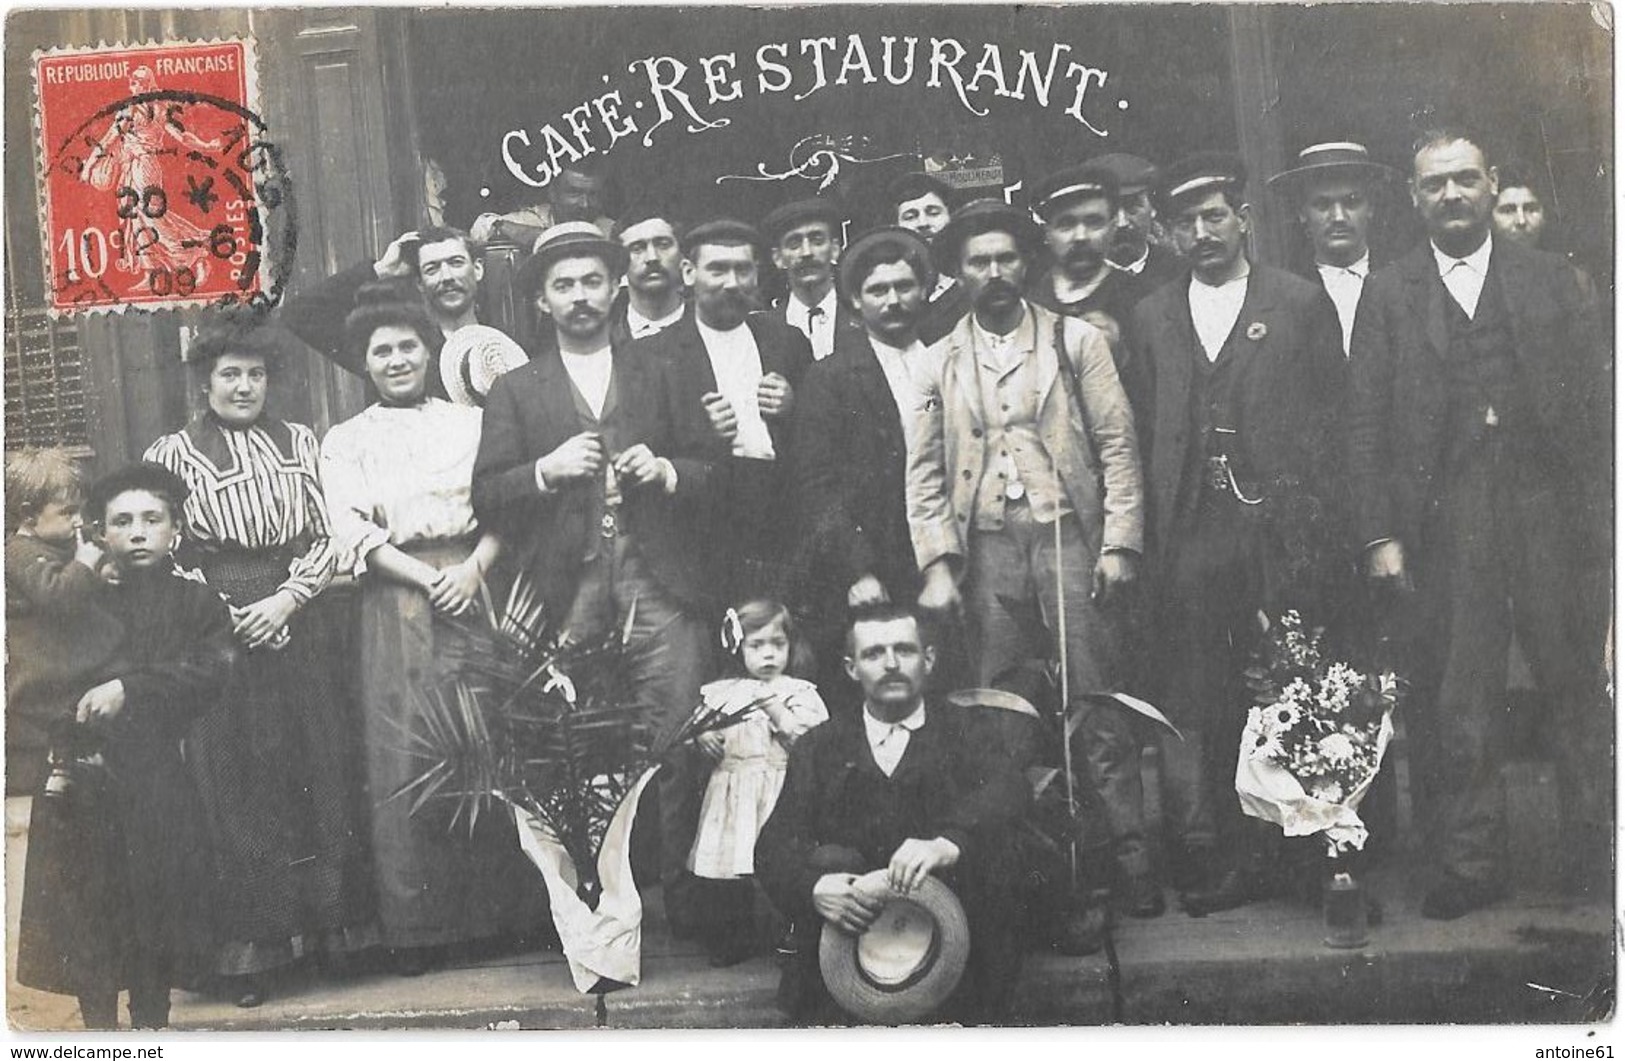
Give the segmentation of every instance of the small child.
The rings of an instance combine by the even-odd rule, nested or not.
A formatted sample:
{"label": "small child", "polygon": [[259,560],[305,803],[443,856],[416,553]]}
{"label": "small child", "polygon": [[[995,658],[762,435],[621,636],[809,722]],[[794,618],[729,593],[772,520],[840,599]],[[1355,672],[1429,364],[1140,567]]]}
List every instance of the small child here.
{"label": "small child", "polygon": [[789,676],[794,630],[789,610],[775,601],[753,600],[728,611],[722,639],[742,674],[709,683],[701,688],[702,711],[748,712],[742,722],[700,735],[696,743],[716,763],[704,795],[695,842],[688,861],[688,869],[699,879],[705,934],[713,966],[732,965],[749,956],[752,946],[752,928],[754,853],[756,841],[775,804],[785,781],[789,746],[804,733],[829,718],[826,707],[812,682]]}
{"label": "small child", "polygon": [[[119,989],[128,987],[131,1025],[151,1028],[167,1026],[170,988],[189,973],[189,963],[206,954],[206,923],[200,900],[211,874],[196,802],[180,749],[188,724],[218,696],[237,654],[228,609],[208,587],[178,574],[170,554],[179,537],[185,484],[161,465],[138,462],[94,483],[84,510],[114,568],[114,578],[92,582],[85,614],[103,613],[124,632],[116,648],[93,675],[87,672],[54,728],[62,749],[32,809],[18,941],[17,981],[30,987],[77,996],[86,1028],[116,1028]],[[79,639],[72,624],[58,626],[52,652],[71,654]],[[8,541],[8,597],[14,561]]]}
{"label": "small child", "polygon": [[7,456],[5,463],[5,588],[7,669],[6,674],[6,797],[31,797],[40,793],[49,769],[53,730],[72,717],[79,696],[103,674],[123,636],[122,626],[96,604],[103,553],[98,544],[81,535],[82,476],[75,459],[62,448],[24,450]]}

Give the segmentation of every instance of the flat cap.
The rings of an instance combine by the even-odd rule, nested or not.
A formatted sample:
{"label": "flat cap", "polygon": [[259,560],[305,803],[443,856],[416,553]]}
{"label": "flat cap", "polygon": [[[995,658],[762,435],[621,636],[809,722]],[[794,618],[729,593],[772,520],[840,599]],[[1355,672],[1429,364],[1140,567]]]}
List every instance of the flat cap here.
{"label": "flat cap", "polygon": [[1090,163],[1111,171],[1116,177],[1121,194],[1131,194],[1146,191],[1157,186],[1160,171],[1154,164],[1141,157],[1124,153],[1111,153],[1091,159]]}
{"label": "flat cap", "polygon": [[1162,201],[1169,204],[1187,195],[1229,189],[1244,191],[1248,177],[1245,165],[1238,155],[1225,152],[1199,152],[1185,156],[1168,167],[1163,176],[1159,191]]}
{"label": "flat cap", "polygon": [[848,296],[856,295],[864,278],[857,273],[863,269],[872,249],[891,243],[900,247],[906,260],[923,268],[922,285],[928,290],[935,285],[936,277],[930,246],[915,233],[899,226],[887,225],[868,230],[849,245],[839,264],[841,290]]}
{"label": "flat cap", "polygon": [[764,217],[761,224],[762,233],[769,242],[775,243],[788,231],[800,225],[818,221],[827,222],[838,234],[843,218],[842,213],[836,204],[828,199],[811,198],[794,201],[777,207]]}
{"label": "flat cap", "polygon": [[1101,197],[1112,201],[1114,207],[1120,188],[1116,175],[1108,169],[1094,162],[1066,168],[1051,174],[1040,181],[1033,191],[1032,208],[1042,217],[1048,218],[1053,211],[1069,200],[1087,197]]}
{"label": "flat cap", "polygon": [[763,237],[757,228],[737,219],[724,217],[710,219],[688,229],[682,234],[681,243],[684,256],[691,258],[696,247],[708,244],[733,245],[746,244],[759,252]]}

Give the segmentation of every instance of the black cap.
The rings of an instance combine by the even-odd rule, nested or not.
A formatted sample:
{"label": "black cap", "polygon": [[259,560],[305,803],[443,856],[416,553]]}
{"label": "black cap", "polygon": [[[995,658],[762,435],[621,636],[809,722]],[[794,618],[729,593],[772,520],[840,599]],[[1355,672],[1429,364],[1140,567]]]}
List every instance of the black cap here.
{"label": "black cap", "polygon": [[1029,257],[1040,252],[1043,246],[1043,236],[1038,226],[1027,213],[996,199],[979,199],[963,207],[933,241],[933,254],[939,272],[952,276],[958,276],[962,245],[972,237],[994,231],[1001,231],[1011,234],[1024,254]]}
{"label": "black cap", "polygon": [[857,238],[848,246],[839,263],[841,290],[849,296],[857,295],[862,279],[856,274],[871,247],[888,243],[904,248],[905,257],[916,259],[924,264],[926,273],[921,279],[928,292],[935,283],[937,278],[929,245],[915,233],[899,226],[888,225],[869,230]]}
{"label": "black cap", "polygon": [[832,200],[818,198],[810,198],[785,204],[773,210],[763,218],[761,225],[762,233],[769,243],[776,243],[787,232],[800,225],[817,221],[826,222],[837,235],[843,220],[842,212]]}
{"label": "black cap", "polygon": [[1124,153],[1110,153],[1089,160],[1090,164],[1102,167],[1113,173],[1117,180],[1120,193],[1126,195],[1150,190],[1158,185],[1159,171],[1154,164],[1141,157]]}
{"label": "black cap", "polygon": [[1171,204],[1176,200],[1195,193],[1206,193],[1217,190],[1232,190],[1244,194],[1248,176],[1245,165],[1238,155],[1225,152],[1200,152],[1185,156],[1170,166],[1163,175],[1158,195],[1164,204]]}
{"label": "black cap", "polygon": [[1108,199],[1115,210],[1115,201],[1119,193],[1119,183],[1114,173],[1096,163],[1087,163],[1057,171],[1040,181],[1033,192],[1032,205],[1035,212],[1047,219],[1053,211],[1067,201],[1078,198],[1095,197]]}
{"label": "black cap", "polygon": [[695,248],[705,244],[721,244],[725,245],[746,244],[759,254],[762,241],[761,233],[755,227],[734,218],[714,218],[689,228],[683,235],[681,241],[682,250],[685,257],[692,259]]}

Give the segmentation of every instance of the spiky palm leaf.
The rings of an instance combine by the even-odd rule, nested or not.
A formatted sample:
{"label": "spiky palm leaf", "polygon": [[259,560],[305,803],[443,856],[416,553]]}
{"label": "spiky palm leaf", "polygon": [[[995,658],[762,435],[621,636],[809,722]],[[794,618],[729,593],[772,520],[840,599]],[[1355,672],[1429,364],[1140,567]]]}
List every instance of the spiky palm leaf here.
{"label": "spiky palm leaf", "polygon": [[710,730],[738,723],[759,703],[737,712],[699,712],[672,733],[657,740],[635,698],[626,667],[626,649],[636,612],[635,602],[622,629],[595,641],[577,642],[567,629],[546,623],[540,603],[521,579],[500,610],[486,606],[489,623],[477,628],[449,660],[458,678],[431,692],[422,718],[406,736],[405,750],[425,766],[390,798],[411,798],[414,814],[434,800],[455,800],[453,823],[466,820],[471,830],[482,807],[494,798],[528,810],[556,837],[576,868],[582,898],[595,908],[599,889],[597,862],[608,828],[623,800],[647,769],[663,760],[673,747]]}

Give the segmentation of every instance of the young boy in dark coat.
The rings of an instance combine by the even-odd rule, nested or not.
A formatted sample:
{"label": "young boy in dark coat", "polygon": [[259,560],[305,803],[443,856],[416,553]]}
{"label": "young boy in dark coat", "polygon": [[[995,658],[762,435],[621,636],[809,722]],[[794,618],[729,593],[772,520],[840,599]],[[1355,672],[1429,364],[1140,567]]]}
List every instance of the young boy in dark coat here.
{"label": "young boy in dark coat", "polygon": [[170,988],[181,980],[207,945],[201,887],[209,878],[196,801],[183,763],[180,742],[190,722],[217,697],[237,653],[227,607],[206,585],[178,574],[169,552],[179,538],[184,484],[160,465],[140,462],[116,471],[92,485],[84,512],[114,566],[113,578],[93,585],[83,614],[104,613],[123,628],[118,650],[73,703],[73,713],[53,725],[52,775],[34,802],[19,934],[18,983],[44,990],[77,995],[86,1027],[115,1027],[118,991],[128,987],[131,1024],[137,1027],[167,1026]]}

